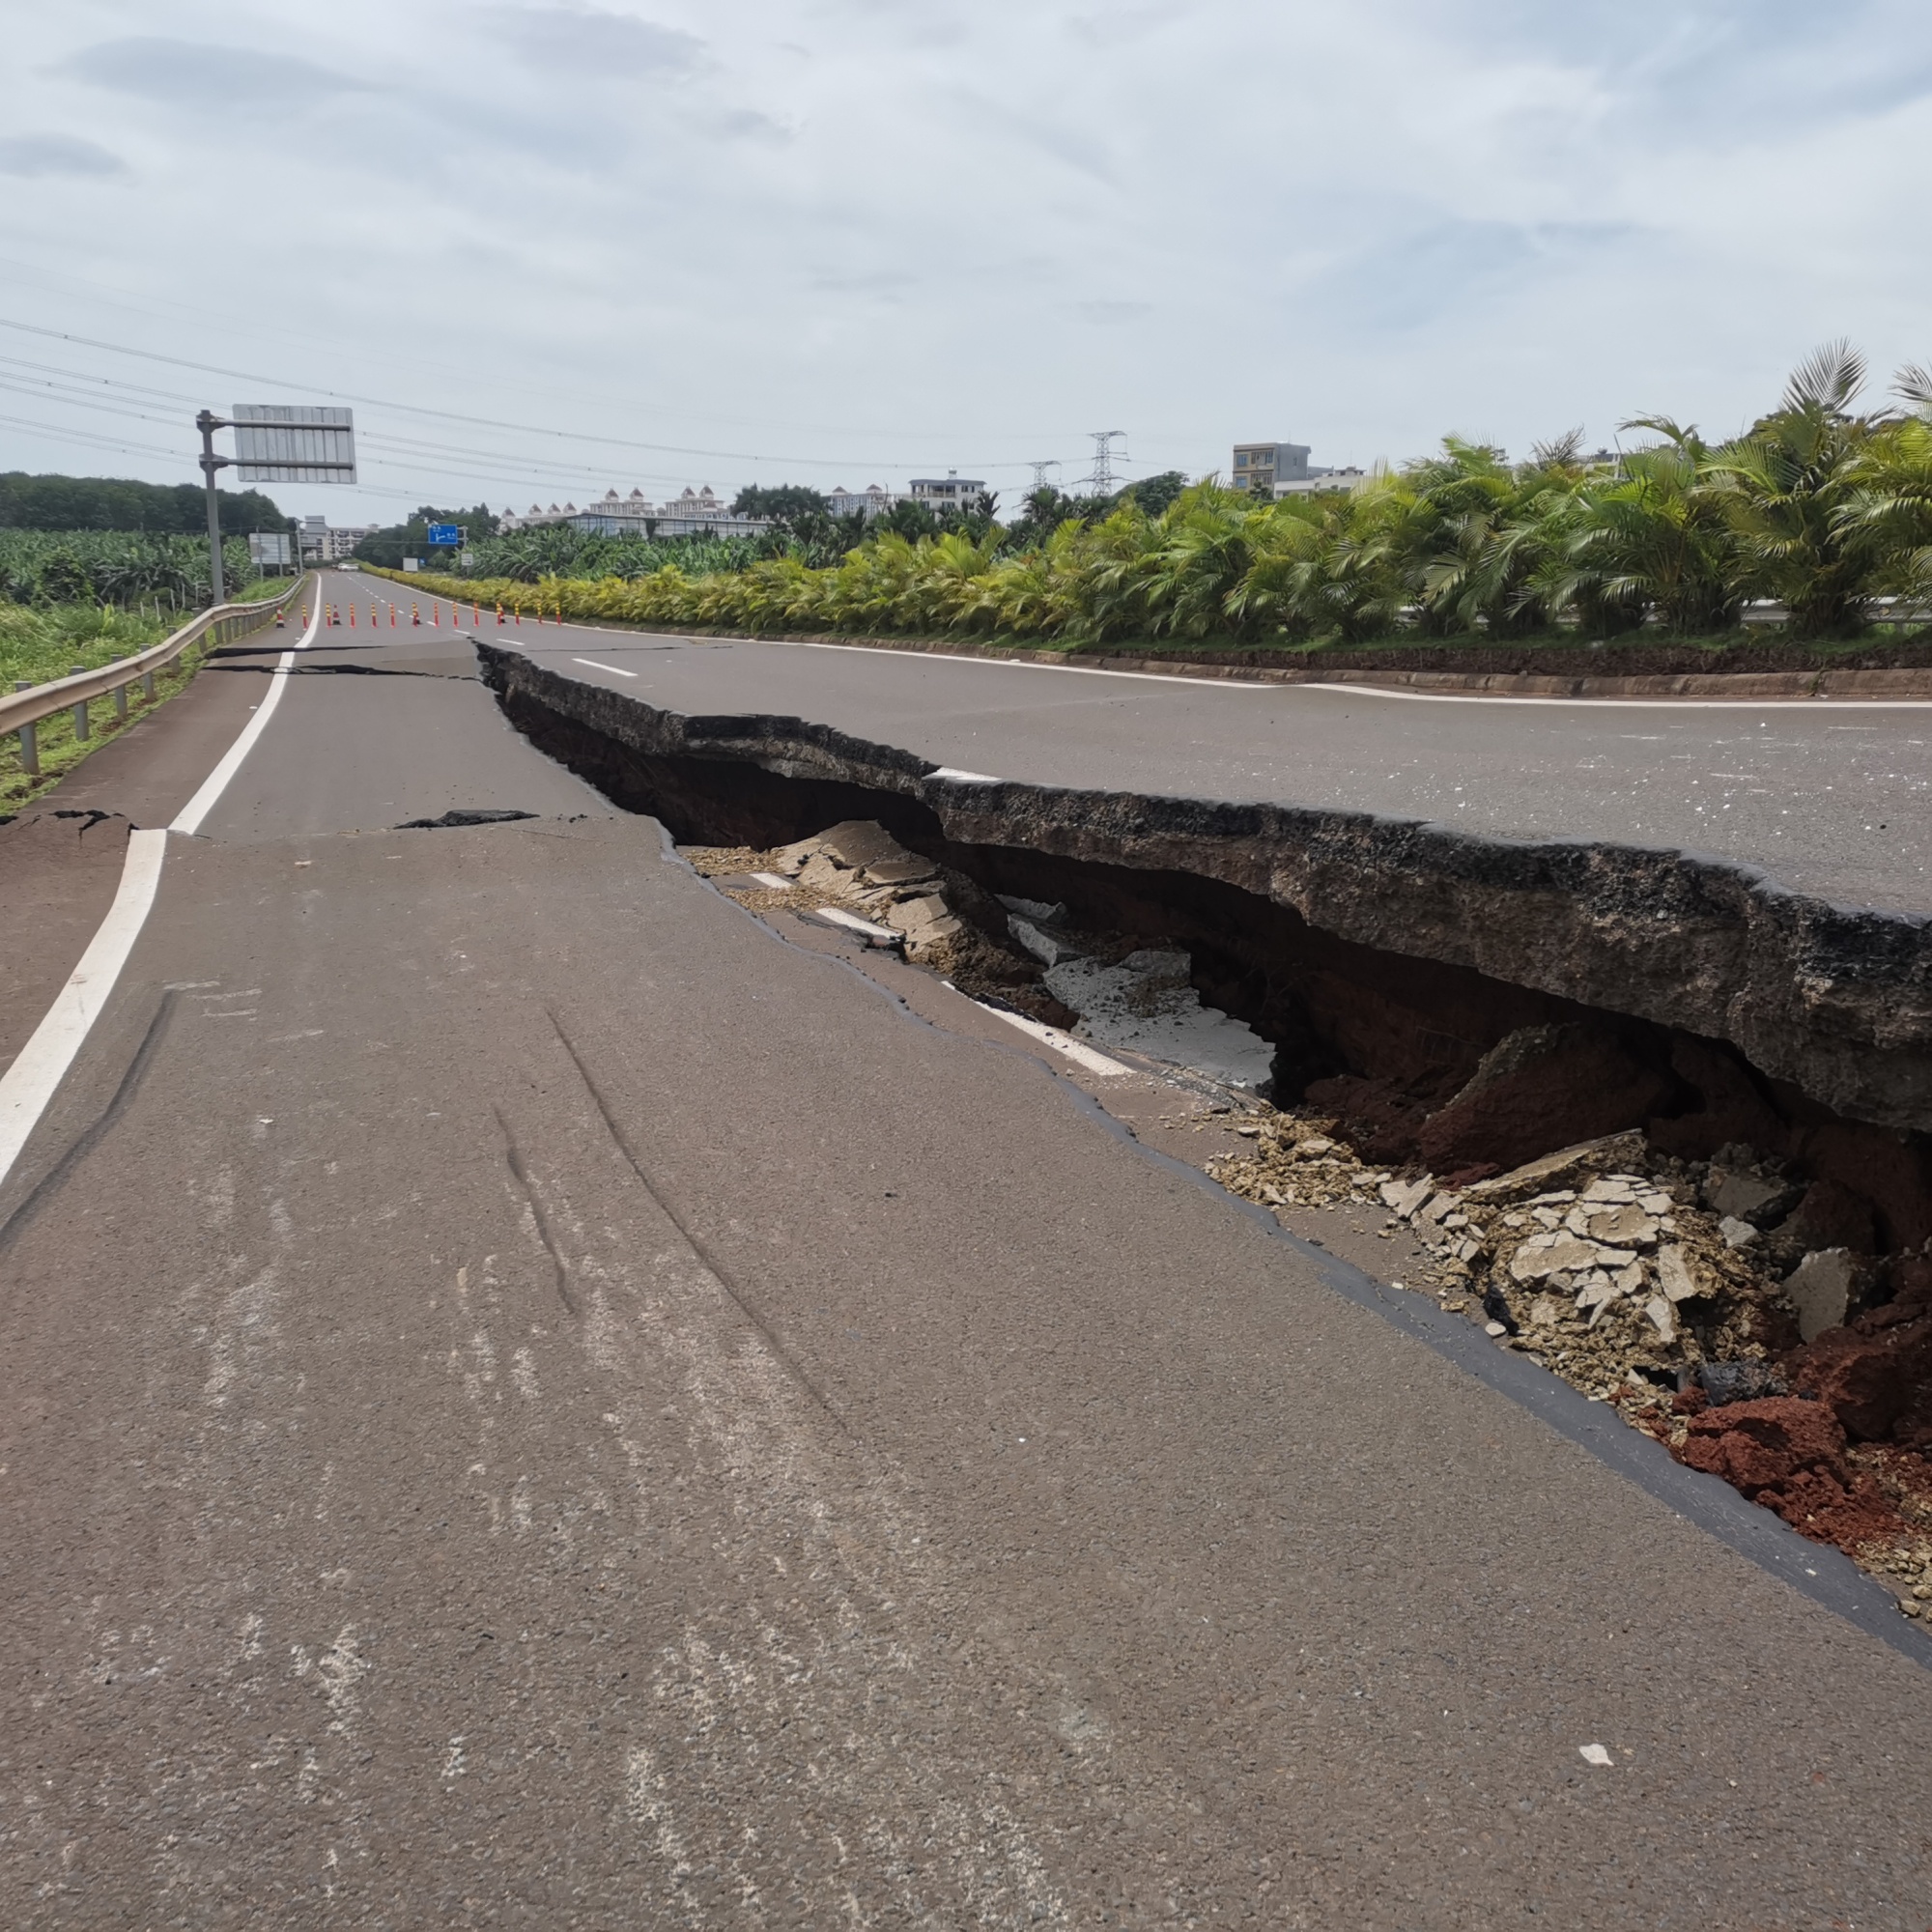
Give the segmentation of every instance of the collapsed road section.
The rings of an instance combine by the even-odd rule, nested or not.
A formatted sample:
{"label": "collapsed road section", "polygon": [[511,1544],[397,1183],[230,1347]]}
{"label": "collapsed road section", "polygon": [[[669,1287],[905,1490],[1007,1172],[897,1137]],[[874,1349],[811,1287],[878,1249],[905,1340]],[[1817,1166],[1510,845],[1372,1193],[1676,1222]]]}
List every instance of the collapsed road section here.
{"label": "collapsed road section", "polygon": [[[817,863],[819,896],[898,928],[962,986],[1104,1043],[1112,1024],[1173,1023],[1169,1058],[1266,1099],[1276,1116],[1221,1177],[1251,1199],[1282,1206],[1326,1186],[1427,1231],[1442,1289],[1498,1336],[1619,1406],[1679,1453],[1932,1599],[1932,939],[1924,917],[1832,906],[1742,866],[1677,852],[1578,841],[1516,842],[1356,812],[1059,789],[956,771],[795,718],[679,716],[477,641],[486,676],[517,727],[620,805],[657,816],[682,843],[733,849],[776,890],[794,895]],[[821,841],[838,827],[870,826],[913,866],[874,880]],[[1596,1157],[1539,1164],[1586,1143]]]}

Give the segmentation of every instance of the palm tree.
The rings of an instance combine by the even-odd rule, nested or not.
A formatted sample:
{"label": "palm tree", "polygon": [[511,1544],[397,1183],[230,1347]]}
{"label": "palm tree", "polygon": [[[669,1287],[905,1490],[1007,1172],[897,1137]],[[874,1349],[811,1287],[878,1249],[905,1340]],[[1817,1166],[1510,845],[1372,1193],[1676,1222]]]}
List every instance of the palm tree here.
{"label": "palm tree", "polygon": [[1613,478],[1588,484],[1577,497],[1572,526],[1542,570],[1540,588],[1551,615],[1577,611],[1587,633],[1605,636],[1639,622],[1650,609],[1665,629],[1680,635],[1704,636],[1735,626],[1742,602],[1737,541],[1725,509],[1722,490],[1708,471],[1713,453],[1694,431],[1662,415],[1628,420],[1620,428],[1648,431],[1661,440],[1625,454]]}
{"label": "palm tree", "polygon": [[1843,340],[1821,347],[1791,375],[1780,408],[1707,459],[1706,471],[1724,488],[1723,505],[1737,541],[1741,588],[1776,597],[1783,604],[1792,635],[1804,638],[1851,637],[1863,628],[1884,571],[1886,546],[1881,529],[1860,515],[1861,491],[1869,484],[1874,445],[1890,419],[1853,413],[1852,405],[1866,379],[1863,359]]}

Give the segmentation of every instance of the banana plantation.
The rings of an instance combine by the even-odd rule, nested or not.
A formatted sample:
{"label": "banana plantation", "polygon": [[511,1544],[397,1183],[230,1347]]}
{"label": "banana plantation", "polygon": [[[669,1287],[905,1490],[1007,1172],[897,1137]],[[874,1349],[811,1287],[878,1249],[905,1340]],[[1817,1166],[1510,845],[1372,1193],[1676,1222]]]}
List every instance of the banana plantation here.
{"label": "banana plantation", "polygon": [[910,636],[965,635],[1089,647],[1127,639],[1286,647],[1423,639],[1608,639],[1639,631],[1694,639],[1733,633],[1747,613],[1804,640],[1854,638],[1876,622],[1908,623],[1932,605],[1932,373],[1901,371],[1887,407],[1861,411],[1862,360],[1842,343],[1818,352],[1794,373],[1778,405],[1740,437],[1718,443],[1662,415],[1624,425],[1631,447],[1610,462],[1583,460],[1578,434],[1539,447],[1516,464],[1490,446],[1450,439],[1435,456],[1378,475],[1359,490],[1262,502],[1206,481],[1151,516],[1127,497],[1105,514],[1068,517],[1041,540],[1015,546],[1009,531],[873,537],[825,568],[789,553],[710,569],[670,562],[626,574],[412,581],[519,610],[657,625]]}
{"label": "banana plantation", "polygon": [[[210,554],[202,537],[89,530],[50,531],[0,526],[0,601],[40,608],[72,605],[108,606],[124,611],[192,611],[207,602]],[[230,537],[223,543],[224,573],[230,584],[243,583],[255,576],[244,540]]]}

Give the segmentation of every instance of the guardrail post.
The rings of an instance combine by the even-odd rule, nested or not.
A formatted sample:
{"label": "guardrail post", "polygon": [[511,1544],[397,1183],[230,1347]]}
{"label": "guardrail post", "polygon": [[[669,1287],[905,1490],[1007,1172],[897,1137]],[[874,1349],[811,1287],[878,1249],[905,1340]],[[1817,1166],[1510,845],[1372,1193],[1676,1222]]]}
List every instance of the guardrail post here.
{"label": "guardrail post", "polygon": [[[38,776],[40,771],[37,742],[37,726],[29,723],[19,728],[20,753],[23,773],[29,777]],[[16,692],[32,689],[32,680],[16,680],[14,686]]]}
{"label": "guardrail post", "polygon": [[[90,736],[89,724],[88,701],[83,698],[72,707],[73,733],[77,741],[85,741]],[[71,667],[71,674],[81,674],[87,669],[85,666]]]}
{"label": "guardrail post", "polygon": [[128,687],[124,684],[116,687],[113,694],[118,721],[125,722],[128,714]]}
{"label": "guardrail post", "polygon": [[156,696],[155,672],[151,668],[144,672],[142,677],[143,695],[146,701],[153,702]]}

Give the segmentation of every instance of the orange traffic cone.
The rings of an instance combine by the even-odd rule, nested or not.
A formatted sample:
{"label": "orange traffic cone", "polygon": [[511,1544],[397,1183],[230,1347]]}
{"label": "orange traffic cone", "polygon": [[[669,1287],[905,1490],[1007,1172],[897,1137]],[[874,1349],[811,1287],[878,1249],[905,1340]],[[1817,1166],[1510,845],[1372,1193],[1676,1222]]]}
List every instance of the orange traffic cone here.
{"label": "orange traffic cone", "polygon": [[420,627],[421,622],[418,604],[412,603],[412,625]]}
{"label": "orange traffic cone", "polygon": [[496,620],[498,627],[502,626],[504,622],[504,610],[499,600],[496,606]]}

